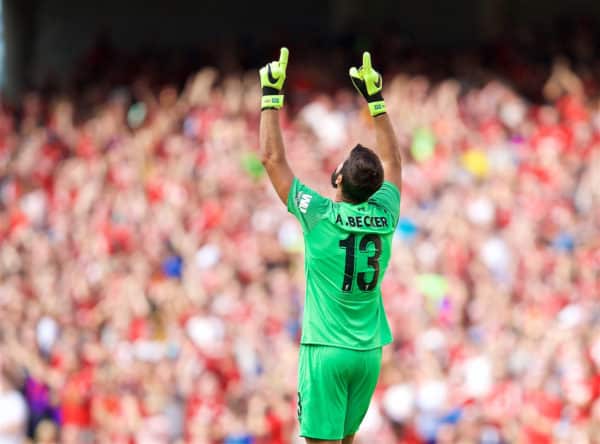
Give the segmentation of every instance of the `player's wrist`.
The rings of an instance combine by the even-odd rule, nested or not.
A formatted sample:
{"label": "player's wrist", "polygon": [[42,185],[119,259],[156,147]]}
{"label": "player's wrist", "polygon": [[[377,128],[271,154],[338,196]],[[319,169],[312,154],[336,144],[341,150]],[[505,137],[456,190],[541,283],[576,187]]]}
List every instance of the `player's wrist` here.
{"label": "player's wrist", "polygon": [[273,87],[267,86],[262,86],[261,110],[270,109],[279,109],[283,106],[284,100],[284,96],[281,91]]}
{"label": "player's wrist", "polygon": [[368,108],[370,113],[372,117],[376,117],[380,115],[385,114],[387,111],[385,102],[379,93],[379,100],[368,101]]}
{"label": "player's wrist", "polygon": [[263,95],[261,101],[261,111],[268,109],[275,109],[277,110],[283,107],[284,101],[284,96],[281,94],[275,94],[273,95]]}

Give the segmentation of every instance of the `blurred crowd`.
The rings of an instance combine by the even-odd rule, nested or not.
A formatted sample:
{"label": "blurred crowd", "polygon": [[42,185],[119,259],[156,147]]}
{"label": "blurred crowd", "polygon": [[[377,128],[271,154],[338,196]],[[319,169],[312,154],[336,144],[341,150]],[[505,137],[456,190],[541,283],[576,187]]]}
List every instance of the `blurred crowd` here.
{"label": "blurred crowd", "polygon": [[[143,75],[117,88],[102,82],[85,82],[76,95],[28,92],[18,110],[3,104],[0,117],[0,443],[91,443],[298,444],[296,414],[296,371],[304,289],[302,232],[272,189],[258,158],[259,89],[257,71],[229,75],[212,68],[203,68],[182,86],[166,83],[158,86]],[[525,66],[506,53],[508,81],[468,68],[469,79],[415,74],[418,64],[403,74],[401,59],[384,71],[384,97],[404,150],[402,204],[391,262],[383,284],[383,296],[396,342],[385,348],[379,386],[356,441],[365,444],[476,443],[487,444],[600,443],[600,104],[595,95],[600,78],[557,57],[546,72]],[[373,146],[374,136],[368,111],[348,81],[323,95],[316,90],[313,66],[294,61],[293,47],[282,124],[290,165],[304,182],[332,198],[328,175],[357,142]],[[540,101],[532,101],[515,85],[537,72]]]}

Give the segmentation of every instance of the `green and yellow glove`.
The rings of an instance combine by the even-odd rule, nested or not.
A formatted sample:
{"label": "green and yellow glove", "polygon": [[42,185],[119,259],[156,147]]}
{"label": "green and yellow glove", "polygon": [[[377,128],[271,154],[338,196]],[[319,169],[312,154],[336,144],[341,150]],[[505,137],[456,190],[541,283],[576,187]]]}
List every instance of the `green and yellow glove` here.
{"label": "green and yellow glove", "polygon": [[261,68],[259,72],[262,91],[262,97],[261,110],[270,109],[280,109],[283,105],[284,97],[281,93],[286,77],[286,71],[288,60],[289,52],[286,47],[282,47],[280,51],[280,56],[279,61],[274,61]]}
{"label": "green and yellow glove", "polygon": [[354,86],[358,91],[367,101],[370,113],[374,117],[381,114],[386,113],[386,107],[382,95],[382,77],[378,72],[373,69],[371,62],[371,57],[369,52],[365,51],[363,54],[363,65],[358,69],[354,67],[350,68],[349,73],[351,79]]}

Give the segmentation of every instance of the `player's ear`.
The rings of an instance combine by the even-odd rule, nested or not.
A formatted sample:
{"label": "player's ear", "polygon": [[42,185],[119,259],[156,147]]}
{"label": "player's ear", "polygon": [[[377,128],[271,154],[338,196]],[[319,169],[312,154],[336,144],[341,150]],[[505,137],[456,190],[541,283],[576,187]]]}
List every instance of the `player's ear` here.
{"label": "player's ear", "polygon": [[332,171],[330,181],[331,181],[331,185],[333,188],[337,188],[338,187],[338,183],[337,181],[339,177],[341,174],[341,165],[343,164],[340,164],[337,168]]}
{"label": "player's ear", "polygon": [[344,166],[345,166],[346,161],[344,159],[332,173],[331,176],[331,184],[333,188],[337,188],[341,182],[342,171]]}
{"label": "player's ear", "polygon": [[342,184],[343,178],[343,176],[340,172],[337,177],[335,182],[336,184],[336,188],[340,186]]}

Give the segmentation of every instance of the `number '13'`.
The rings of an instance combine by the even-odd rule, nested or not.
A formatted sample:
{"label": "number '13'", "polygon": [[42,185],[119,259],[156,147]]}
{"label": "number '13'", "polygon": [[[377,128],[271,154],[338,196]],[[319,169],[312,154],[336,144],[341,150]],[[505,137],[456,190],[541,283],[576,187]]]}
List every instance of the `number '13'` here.
{"label": "number '13'", "polygon": [[[367,263],[373,270],[373,275],[370,281],[366,281],[366,272],[361,272],[357,273],[356,279],[358,287],[361,291],[369,291],[376,287],[379,276],[379,258],[381,254],[381,240],[378,234],[366,234],[360,240],[358,247],[360,252],[366,252],[370,243],[375,247],[372,255],[367,257]],[[354,278],[355,266],[356,234],[351,234],[346,238],[339,241],[339,246],[346,251],[345,259],[344,278],[342,285],[342,290],[347,292],[352,290]]]}

